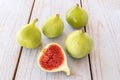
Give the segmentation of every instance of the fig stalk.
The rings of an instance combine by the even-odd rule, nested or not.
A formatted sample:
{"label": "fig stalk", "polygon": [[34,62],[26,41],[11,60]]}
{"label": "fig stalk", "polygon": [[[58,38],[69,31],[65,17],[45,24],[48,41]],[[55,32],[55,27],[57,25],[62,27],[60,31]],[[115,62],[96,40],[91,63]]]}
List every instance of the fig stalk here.
{"label": "fig stalk", "polygon": [[76,6],[79,7],[79,4],[77,2]]}
{"label": "fig stalk", "polygon": [[34,23],[38,22],[38,18],[36,18],[36,20],[35,18],[31,24],[36,24]]}

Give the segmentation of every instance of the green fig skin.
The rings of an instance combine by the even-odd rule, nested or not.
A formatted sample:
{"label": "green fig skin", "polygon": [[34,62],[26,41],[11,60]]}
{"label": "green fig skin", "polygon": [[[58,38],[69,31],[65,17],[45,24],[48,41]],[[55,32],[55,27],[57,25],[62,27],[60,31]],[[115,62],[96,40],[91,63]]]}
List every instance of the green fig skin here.
{"label": "green fig skin", "polygon": [[64,24],[62,20],[58,14],[56,14],[56,15],[48,18],[44,23],[42,27],[42,30],[45,36],[47,36],[49,38],[53,38],[57,37],[61,35],[64,29]]}
{"label": "green fig skin", "polygon": [[91,52],[93,44],[92,40],[87,33],[83,33],[81,30],[77,30],[75,31],[74,31],[69,35],[68,36],[66,39],[65,43],[65,47],[69,54],[74,58],[82,58],[89,54]]}
{"label": "green fig skin", "polygon": [[86,11],[82,8],[80,8],[78,4],[77,5],[73,7],[66,12],[66,19],[69,24],[74,28],[81,28],[85,26],[87,24],[88,20],[88,15]]}
{"label": "green fig skin", "polygon": [[19,44],[20,45],[27,48],[36,48],[40,45],[41,41],[41,32],[40,31],[35,24],[38,20],[39,19],[36,19],[34,20],[30,23],[24,26],[18,31],[17,36],[17,41]]}

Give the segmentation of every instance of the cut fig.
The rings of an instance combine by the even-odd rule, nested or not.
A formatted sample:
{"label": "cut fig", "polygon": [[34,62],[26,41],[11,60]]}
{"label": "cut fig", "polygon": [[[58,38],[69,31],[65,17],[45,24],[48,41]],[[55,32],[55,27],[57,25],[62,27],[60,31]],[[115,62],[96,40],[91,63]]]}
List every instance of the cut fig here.
{"label": "cut fig", "polygon": [[39,54],[37,60],[38,64],[40,69],[47,72],[57,72],[62,71],[66,72],[67,75],[70,75],[70,70],[67,63],[67,58],[65,54],[65,53],[60,45],[56,43],[51,43],[47,45],[47,47],[46,45],[44,49],[42,49],[42,50]]}

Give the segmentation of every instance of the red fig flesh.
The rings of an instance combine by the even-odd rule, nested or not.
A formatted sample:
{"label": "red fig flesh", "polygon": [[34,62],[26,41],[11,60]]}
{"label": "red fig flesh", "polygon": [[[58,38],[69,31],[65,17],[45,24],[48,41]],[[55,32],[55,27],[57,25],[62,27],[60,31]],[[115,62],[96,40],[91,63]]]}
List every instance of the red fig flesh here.
{"label": "red fig flesh", "polygon": [[38,56],[38,61],[37,59],[39,67],[43,70],[47,72],[54,72],[63,71],[67,73],[67,75],[70,75],[70,71],[67,63],[67,58],[62,48],[59,44],[55,43],[51,43],[49,44],[42,50]]}
{"label": "red fig flesh", "polygon": [[39,61],[39,62],[41,65],[43,67],[48,70],[51,70],[59,67],[63,62],[64,58],[62,52],[62,50],[55,44],[51,45],[47,48],[49,49],[46,49],[46,50],[42,56],[41,57]]}

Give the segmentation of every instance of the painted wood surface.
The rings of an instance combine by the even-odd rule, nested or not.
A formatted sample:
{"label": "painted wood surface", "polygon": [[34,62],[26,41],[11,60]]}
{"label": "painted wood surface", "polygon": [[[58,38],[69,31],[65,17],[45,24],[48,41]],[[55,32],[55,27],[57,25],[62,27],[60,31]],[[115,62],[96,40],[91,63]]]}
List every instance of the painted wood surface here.
{"label": "painted wood surface", "polygon": [[[87,26],[86,27],[86,32],[93,38],[94,46],[94,47],[90,55],[90,64],[89,66],[89,61],[88,56],[82,59],[78,60],[72,59],[66,52],[68,60],[68,63],[70,67],[71,71],[71,76],[66,76],[65,73],[61,72],[55,73],[47,73],[39,69],[37,63],[36,59],[38,54],[45,45],[51,42],[56,42],[60,44],[64,49],[65,51],[64,45],[64,41],[67,35],[75,29],[71,28],[69,24],[66,22],[65,18],[65,14],[68,9],[73,6],[77,3],[80,3],[80,0],[29,0],[0,0],[0,80],[53,80],[120,80],[120,50],[119,52],[120,46],[120,27],[119,29],[120,23],[120,0],[81,0],[82,4],[82,7],[85,8],[89,15],[89,21]],[[29,22],[29,19],[32,20],[35,18],[39,18],[37,25],[40,29],[41,30],[42,23],[49,17],[56,14],[57,13],[59,13],[61,18],[63,19],[65,26],[65,28],[63,34],[59,37],[54,39],[50,39],[46,38],[42,33],[42,44],[36,49],[29,49],[23,48],[21,52],[20,53],[21,48],[17,43],[16,38],[16,34],[17,32],[21,27]],[[93,72],[90,72],[90,67],[91,65],[91,71]],[[36,2],[33,6],[34,1]],[[20,62],[19,60],[20,57]],[[91,77],[92,74],[92,79]]]}
{"label": "painted wood surface", "polygon": [[17,30],[19,30],[21,26],[27,23],[31,9],[32,4],[33,0],[0,0],[0,80],[12,80],[12,78],[13,78],[16,66],[19,55],[20,49],[20,45],[19,47],[16,41],[16,34]]}
{"label": "painted wood surface", "polygon": [[94,41],[94,48],[91,55],[90,55],[92,70],[93,80],[120,80],[120,46],[120,0],[82,0],[82,4],[84,8],[88,11],[89,15],[89,22],[87,28],[86,26],[87,31],[92,37]]}
{"label": "painted wood surface", "polygon": [[49,17],[56,14],[57,13],[59,13],[61,18],[63,19],[65,27],[63,34],[59,37],[54,39],[49,39],[42,35],[42,43],[38,49],[34,49],[30,50],[30,49],[23,48],[23,51],[22,51],[20,60],[15,80],[91,80],[88,57],[82,58],[84,59],[77,60],[73,59],[68,55],[67,54],[68,59],[68,63],[70,67],[71,71],[71,76],[66,76],[63,72],[55,73],[47,73],[39,69],[37,63],[36,59],[38,54],[45,45],[51,42],[56,42],[60,44],[64,49],[64,41],[67,35],[74,30],[74,29],[69,26],[65,19],[65,17],[66,10],[67,10],[71,7],[75,5],[76,3],[80,3],[80,1],[78,0],[50,0],[52,1],[46,0],[36,0],[35,3],[32,14],[32,16],[31,20],[35,19],[33,18],[38,18],[39,20],[38,24],[37,24],[41,31],[41,29],[42,23]]}

